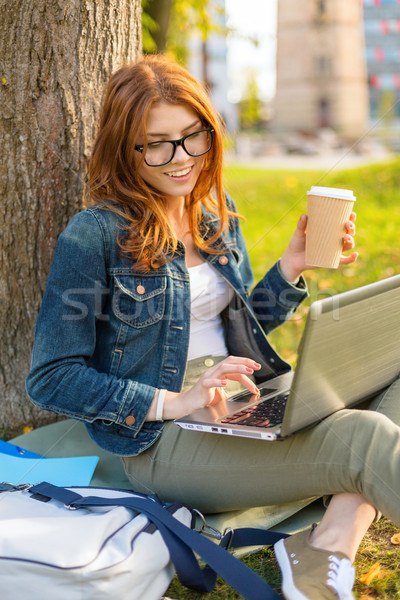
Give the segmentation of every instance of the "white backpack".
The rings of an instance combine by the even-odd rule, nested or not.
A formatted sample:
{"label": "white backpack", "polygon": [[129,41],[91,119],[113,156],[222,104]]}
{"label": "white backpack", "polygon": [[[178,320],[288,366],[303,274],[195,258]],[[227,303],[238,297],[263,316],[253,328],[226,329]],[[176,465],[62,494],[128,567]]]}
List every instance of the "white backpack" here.
{"label": "white backpack", "polygon": [[[266,583],[243,563],[228,552],[226,548],[272,544],[287,534],[258,529],[228,529],[223,535],[207,526],[201,514],[180,504],[164,504],[155,498],[127,491],[104,488],[63,488],[44,482],[34,485],[0,484],[0,596],[10,600],[110,600],[159,600],[168,587],[175,570],[182,584],[198,591],[212,591],[218,573],[247,600],[275,600],[280,598]],[[196,513],[203,519],[202,533],[219,534],[220,546],[193,530]],[[200,568],[197,556],[207,563],[205,568]]]}
{"label": "white backpack", "polygon": [[[9,490],[0,494],[0,584],[1,596],[10,600],[115,600],[159,600],[168,587],[174,573],[173,567],[168,550],[160,533],[143,514],[135,514],[124,506],[92,507],[71,510],[58,500],[40,501],[44,499],[12,486]],[[100,495],[105,498],[141,497],[134,494],[107,489],[85,488],[68,488],[84,496]],[[189,509],[180,505],[171,505],[168,509],[176,519],[190,527],[192,515]]]}

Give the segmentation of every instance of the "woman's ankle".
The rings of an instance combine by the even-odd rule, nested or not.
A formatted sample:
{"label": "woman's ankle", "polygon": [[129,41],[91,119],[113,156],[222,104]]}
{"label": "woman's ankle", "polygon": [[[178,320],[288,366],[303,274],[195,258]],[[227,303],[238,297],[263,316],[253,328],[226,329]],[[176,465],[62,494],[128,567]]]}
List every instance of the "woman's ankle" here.
{"label": "woman's ankle", "polygon": [[355,557],[358,547],[362,539],[376,515],[376,511],[374,507],[361,496],[357,494],[343,493],[333,497],[321,522],[311,531],[309,539],[310,545],[316,548],[336,552],[338,551],[346,554],[353,562]]}
{"label": "woman's ankle", "polygon": [[317,549],[343,553],[353,561],[354,557],[350,556],[348,545],[343,537],[343,532],[338,528],[330,527],[326,528],[321,524],[313,528],[308,539],[310,546]]}

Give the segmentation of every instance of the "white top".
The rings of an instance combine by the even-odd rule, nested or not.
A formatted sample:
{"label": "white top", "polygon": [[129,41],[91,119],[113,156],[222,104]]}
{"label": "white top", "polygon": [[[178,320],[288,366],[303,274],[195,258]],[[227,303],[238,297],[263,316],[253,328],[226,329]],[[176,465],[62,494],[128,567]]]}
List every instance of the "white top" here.
{"label": "white top", "polygon": [[207,355],[222,356],[227,355],[227,350],[224,338],[223,328],[220,313],[229,303],[234,293],[232,289],[214,268],[205,262],[188,269],[190,278],[191,313],[189,346],[188,353],[188,360]]}

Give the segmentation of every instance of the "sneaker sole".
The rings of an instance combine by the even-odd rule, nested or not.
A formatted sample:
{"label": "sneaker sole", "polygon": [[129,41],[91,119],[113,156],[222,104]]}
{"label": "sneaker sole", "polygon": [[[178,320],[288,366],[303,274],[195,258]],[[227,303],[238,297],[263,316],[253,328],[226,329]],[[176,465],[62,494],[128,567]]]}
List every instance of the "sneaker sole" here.
{"label": "sneaker sole", "polygon": [[283,541],[281,538],[274,546],[275,555],[282,574],[282,582],[281,586],[283,594],[287,600],[310,600],[306,596],[297,589],[294,583],[290,561]]}

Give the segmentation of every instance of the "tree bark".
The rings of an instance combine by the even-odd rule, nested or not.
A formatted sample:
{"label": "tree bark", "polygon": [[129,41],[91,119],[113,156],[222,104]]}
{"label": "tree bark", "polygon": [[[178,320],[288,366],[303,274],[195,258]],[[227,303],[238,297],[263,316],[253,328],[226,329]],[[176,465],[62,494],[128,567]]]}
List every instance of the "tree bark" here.
{"label": "tree bark", "polygon": [[25,394],[25,378],[29,369],[35,323],[58,236],[74,213],[81,209],[84,180],[84,166],[93,137],[103,88],[111,73],[122,64],[136,59],[141,51],[141,0],[0,0],[0,145],[3,155],[0,165],[0,364],[0,435],[5,437],[18,431],[25,425],[37,426],[51,420],[49,413],[35,409]]}

